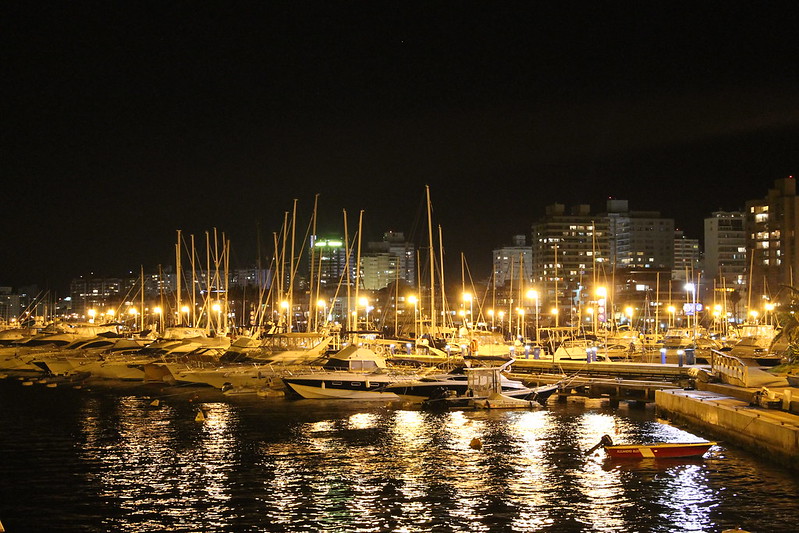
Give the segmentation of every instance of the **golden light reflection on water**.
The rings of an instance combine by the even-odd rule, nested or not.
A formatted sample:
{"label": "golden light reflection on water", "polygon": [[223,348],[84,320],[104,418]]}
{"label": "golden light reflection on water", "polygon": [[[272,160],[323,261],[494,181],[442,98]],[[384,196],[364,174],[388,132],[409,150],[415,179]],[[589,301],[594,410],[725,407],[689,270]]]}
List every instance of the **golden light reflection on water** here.
{"label": "golden light reflection on water", "polygon": [[[102,498],[116,502],[121,518],[108,518],[109,528],[118,531],[151,527],[167,522],[194,530],[202,530],[219,522],[229,499],[227,474],[229,461],[235,438],[230,427],[233,420],[230,406],[224,403],[203,405],[207,420],[200,425],[193,420],[194,410],[182,419],[177,411],[167,406],[154,408],[140,397],[120,397],[110,412],[104,412],[95,404],[88,404],[81,419],[84,444],[81,449],[85,460],[96,465],[96,481]],[[187,448],[181,443],[187,426],[192,428],[195,439]],[[116,422],[112,427],[107,424],[106,416],[112,416]],[[202,506],[203,512],[196,512]]]}
{"label": "golden light reflection on water", "polygon": [[[720,498],[704,462],[609,462],[601,450],[587,456],[583,453],[607,433],[619,442],[687,440],[691,434],[654,420],[635,420],[605,409],[544,409],[533,411],[459,411],[437,413],[367,406],[330,408],[330,403],[255,405],[210,402],[202,404],[206,420],[195,422],[197,406],[178,403],[152,408],[145,399],[123,395],[112,402],[86,401],[81,418],[81,453],[89,478],[111,510],[105,521],[108,530],[262,530],[266,527],[291,531],[539,531],[615,531],[646,530],[644,518],[683,531],[714,531],[713,514]],[[477,438],[482,447],[469,446]]]}

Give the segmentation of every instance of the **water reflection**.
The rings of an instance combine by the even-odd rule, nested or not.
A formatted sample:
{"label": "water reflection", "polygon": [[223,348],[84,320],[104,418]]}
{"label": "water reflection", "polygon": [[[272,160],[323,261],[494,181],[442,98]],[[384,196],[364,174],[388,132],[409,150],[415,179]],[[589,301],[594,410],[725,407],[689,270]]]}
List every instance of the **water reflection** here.
{"label": "water reflection", "polygon": [[[82,531],[369,531],[719,531],[725,527],[768,522],[769,528],[790,530],[799,507],[795,499],[799,486],[788,474],[737,451],[715,446],[705,460],[609,460],[603,452],[583,453],[607,433],[619,442],[702,440],[697,436],[655,419],[651,410],[612,410],[599,403],[552,405],[537,411],[463,411],[431,413],[366,403],[302,402],[216,397],[196,401],[178,396],[153,407],[145,394],[78,392],[60,402],[38,402],[33,390],[23,403],[5,392],[0,445],[14,457],[26,458],[32,451],[36,460],[0,462],[3,479],[18,479],[25,468],[26,483],[0,491],[0,510],[5,528],[17,521],[15,531],[68,530],[67,524],[83,524]],[[205,412],[205,421],[194,421],[199,407]],[[478,450],[469,446],[475,437],[483,444]]]}

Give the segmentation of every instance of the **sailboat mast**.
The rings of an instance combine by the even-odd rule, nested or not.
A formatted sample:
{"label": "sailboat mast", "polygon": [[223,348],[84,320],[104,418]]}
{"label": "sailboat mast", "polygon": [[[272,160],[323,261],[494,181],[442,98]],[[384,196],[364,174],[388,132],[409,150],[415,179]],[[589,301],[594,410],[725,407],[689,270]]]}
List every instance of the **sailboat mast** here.
{"label": "sailboat mast", "polygon": [[193,233],[190,240],[191,242],[191,259],[192,281],[190,299],[192,305],[190,319],[187,315],[187,321],[191,320],[189,326],[196,327],[197,323],[196,316],[196,290],[197,286],[196,271],[196,265],[195,260],[196,256],[195,247],[195,239]]}
{"label": "sailboat mast", "polygon": [[352,331],[350,307],[351,301],[351,282],[350,259],[350,253],[348,231],[347,214],[346,209],[343,210],[344,226],[344,231],[345,235],[344,239],[345,251],[345,257],[347,296],[347,303],[346,308],[347,320],[346,322],[348,331]]}
{"label": "sailboat mast", "polygon": [[[439,265],[440,276],[441,298],[442,305],[441,309],[443,314],[447,310],[446,298],[446,294],[444,274],[444,267],[443,269],[444,262],[443,241],[442,230],[441,225],[438,225],[439,247],[439,254],[440,258]],[[444,322],[444,318],[442,316],[442,326],[445,326]]]}
{"label": "sailboat mast", "polygon": [[[306,332],[310,332],[318,328],[318,313],[316,309],[316,302],[318,298],[314,298],[315,287],[314,282],[314,269],[317,215],[317,210],[319,194],[315,194],[312,218],[312,231],[310,257],[310,267],[308,288],[309,298],[309,318]],[[318,293],[315,295],[318,297]]]}
{"label": "sailboat mast", "polygon": [[181,315],[181,251],[180,247],[181,237],[181,230],[177,230],[176,257],[176,302],[177,322],[178,326],[182,322]]}
{"label": "sailboat mast", "polygon": [[431,205],[429,185],[426,185],[427,212],[428,222],[429,253],[430,271],[430,296],[431,308],[430,312],[431,320],[431,333],[435,330],[436,324],[435,299],[435,261],[433,237],[432,222]]}
{"label": "sailboat mast", "polygon": [[[355,299],[354,303],[355,311],[355,329],[358,330],[358,307],[360,304],[359,294],[360,288],[360,260],[362,236],[362,223],[364,210],[360,210],[359,217],[357,239],[357,245],[355,267]],[[368,329],[368,325],[366,322],[364,329]],[[365,314],[367,314],[368,310],[365,310]],[[368,309],[368,302],[366,306]]]}
{"label": "sailboat mast", "polygon": [[141,327],[140,331],[144,331],[145,309],[145,287],[144,272],[143,265],[140,265],[141,292]]}
{"label": "sailboat mast", "polygon": [[295,247],[296,223],[297,204],[298,200],[294,199],[293,205],[291,231],[291,251],[289,276],[288,299],[288,331],[292,331],[293,315],[293,297],[294,275]]}

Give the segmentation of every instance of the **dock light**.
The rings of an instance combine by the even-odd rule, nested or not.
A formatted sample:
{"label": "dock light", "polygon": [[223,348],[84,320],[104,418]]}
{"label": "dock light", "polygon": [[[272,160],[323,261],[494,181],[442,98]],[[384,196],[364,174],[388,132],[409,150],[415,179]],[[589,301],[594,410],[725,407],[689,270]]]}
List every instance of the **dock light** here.
{"label": "dock light", "polygon": [[607,295],[607,291],[606,287],[597,287],[596,292],[596,296],[599,298],[605,298]]}
{"label": "dock light", "polygon": [[769,312],[774,310],[774,304],[770,303],[766,303],[768,304],[765,304],[765,309],[768,313]]}
{"label": "dock light", "polygon": [[89,315],[89,322],[92,323],[93,323],[96,315],[96,311],[94,309],[90,309],[87,312],[88,317]]}
{"label": "dock light", "polygon": [[632,307],[627,307],[625,310],[627,316],[631,319],[634,311]]}

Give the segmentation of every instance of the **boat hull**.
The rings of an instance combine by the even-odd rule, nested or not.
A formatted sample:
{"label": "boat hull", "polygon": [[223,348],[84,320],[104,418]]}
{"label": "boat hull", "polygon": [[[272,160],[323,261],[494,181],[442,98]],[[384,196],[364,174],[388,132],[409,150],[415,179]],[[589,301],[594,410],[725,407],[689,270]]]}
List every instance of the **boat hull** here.
{"label": "boat hull", "polygon": [[317,377],[309,377],[299,376],[291,378],[283,378],[284,382],[289,389],[303,398],[310,399],[345,399],[368,400],[398,400],[399,396],[391,392],[387,392],[382,389],[389,382],[379,379],[360,379],[360,377],[346,376],[321,379]]}
{"label": "boat hull", "polygon": [[633,445],[621,445],[605,446],[606,453],[611,457],[616,458],[631,458],[635,459],[654,458],[670,458],[693,457],[700,457],[706,453],[716,442],[700,442],[698,443],[664,443]]}

